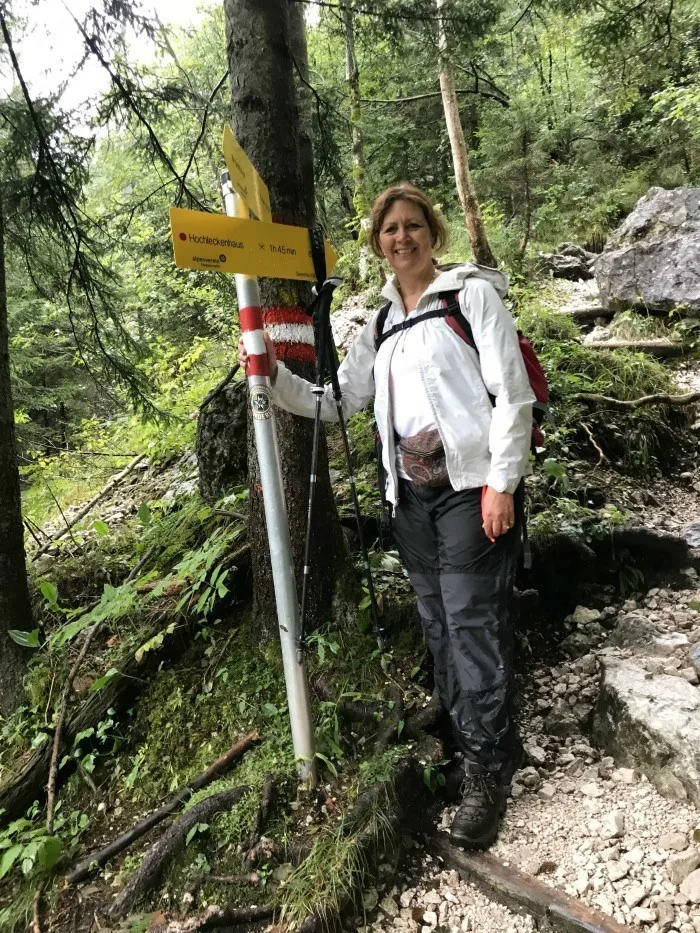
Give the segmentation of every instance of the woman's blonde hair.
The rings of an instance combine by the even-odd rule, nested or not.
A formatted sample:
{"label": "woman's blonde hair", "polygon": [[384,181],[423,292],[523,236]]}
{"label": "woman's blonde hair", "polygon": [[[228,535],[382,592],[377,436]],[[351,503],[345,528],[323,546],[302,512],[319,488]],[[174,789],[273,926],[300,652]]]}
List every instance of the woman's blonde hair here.
{"label": "woman's blonde hair", "polygon": [[380,258],[384,258],[379,243],[379,237],[386,215],[396,202],[402,200],[413,204],[420,208],[424,216],[431,234],[433,249],[440,251],[446,246],[448,237],[447,230],[444,222],[436,211],[425,193],[415,186],[409,183],[402,183],[395,186],[389,187],[378,196],[373,204],[370,217],[371,221],[370,246],[374,254]]}

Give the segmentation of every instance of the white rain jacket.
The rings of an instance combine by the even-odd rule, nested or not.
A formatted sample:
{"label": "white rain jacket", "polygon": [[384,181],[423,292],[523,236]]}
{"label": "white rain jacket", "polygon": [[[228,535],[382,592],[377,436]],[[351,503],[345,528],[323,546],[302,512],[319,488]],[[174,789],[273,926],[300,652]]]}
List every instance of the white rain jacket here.
{"label": "white rain jacket", "polygon": [[[498,271],[466,263],[440,273],[423,294],[409,318],[441,306],[439,293],[458,292],[461,309],[471,326],[479,355],[440,318],[430,319],[386,340],[377,352],[375,348],[376,314],[366,325],[339,366],[338,377],[343,396],[342,406],[345,417],[363,409],[374,395],[375,416],[383,447],[383,463],[387,476],[386,498],[395,506],[398,501],[396,451],[389,393],[389,373],[391,357],[404,333],[422,342],[420,374],[444,448],[450,483],[456,491],[488,485],[497,491],[513,493],[528,469],[534,397],[525,368],[511,316],[501,299],[508,287],[508,278]],[[272,396],[276,405],[298,415],[314,417],[315,401],[309,382],[293,374],[280,362]],[[392,303],[383,327],[385,332],[405,318],[404,308],[393,277],[381,292]],[[337,409],[329,384],[322,399],[321,415],[324,420],[337,421]]]}

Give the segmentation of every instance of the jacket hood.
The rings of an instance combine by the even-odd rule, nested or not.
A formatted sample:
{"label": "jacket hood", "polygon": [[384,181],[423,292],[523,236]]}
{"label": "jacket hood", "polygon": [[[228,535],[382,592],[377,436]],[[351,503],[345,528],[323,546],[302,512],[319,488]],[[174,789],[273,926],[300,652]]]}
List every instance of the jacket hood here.
{"label": "jacket hood", "polygon": [[[507,275],[499,270],[469,262],[460,264],[442,266],[438,265],[439,274],[427,288],[425,294],[435,294],[451,290],[460,291],[464,284],[465,280],[471,277],[485,279],[493,286],[501,298],[505,297],[509,287],[509,279]],[[393,302],[401,302],[396,276],[392,275],[387,281],[381,293],[384,298]]]}

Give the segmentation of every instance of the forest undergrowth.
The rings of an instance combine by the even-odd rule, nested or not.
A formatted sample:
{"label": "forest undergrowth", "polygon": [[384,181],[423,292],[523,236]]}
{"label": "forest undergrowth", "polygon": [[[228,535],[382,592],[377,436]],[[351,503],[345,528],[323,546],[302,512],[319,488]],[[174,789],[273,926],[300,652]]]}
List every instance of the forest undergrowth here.
{"label": "forest undergrowth", "polygon": [[[105,906],[138,872],[155,837],[152,833],[79,884],[64,888],[62,880],[78,859],[114,838],[184,787],[244,735],[258,736],[235,768],[190,796],[184,806],[188,811],[212,796],[239,786],[248,789],[230,810],[191,826],[185,843],[138,906],[106,929],[145,929],[165,911],[225,903],[233,909],[266,902],[293,928],[310,916],[329,917],[347,905],[356,890],[397,847],[396,782],[410,761],[428,803],[444,784],[450,751],[409,724],[429,705],[432,683],[408,583],[395,553],[374,541],[371,560],[388,630],[388,646],[380,652],[371,634],[366,593],[338,620],[331,619],[309,638],[309,673],[315,704],[318,787],[300,786],[295,778],[279,648],[259,646],[251,610],[246,488],[238,487],[214,506],[174,480],[192,452],[198,405],[231,364],[222,346],[201,340],[182,357],[165,348],[150,370],[156,404],[169,412],[169,419],[148,422],[135,415],[83,424],[72,453],[40,458],[25,474],[25,508],[35,526],[56,531],[78,503],[90,498],[129,457],[145,454],[147,467],[63,536],[58,553],[30,564],[37,629],[20,637],[35,651],[26,680],[25,701],[0,731],[0,799],[22,769],[48,752],[64,702],[63,687],[88,636],[91,648],[73,679],[58,771],[58,793],[52,825],[47,828],[42,773],[36,795],[8,814],[0,833],[0,928],[23,930],[31,915],[37,889],[56,929]],[[551,382],[554,423],[545,427],[547,444],[528,483],[530,529],[535,551],[562,531],[589,544],[602,541],[629,517],[615,485],[683,470],[683,452],[690,425],[684,410],[661,405],[622,412],[593,408],[578,395],[588,392],[627,400],[675,388],[670,368],[640,353],[589,349],[572,320],[554,315],[547,283],[522,280],[515,283],[512,300],[520,327],[532,338]],[[371,413],[360,413],[350,421],[350,434],[368,530],[379,528]],[[328,438],[340,518],[350,518],[350,496],[336,428],[329,428]],[[620,590],[638,583],[641,572],[625,554],[605,574]],[[79,729],[79,711],[89,706],[100,714]],[[523,623],[528,632],[546,624],[537,613]],[[260,801],[273,786],[262,826]],[[522,652],[537,641],[524,635]]]}

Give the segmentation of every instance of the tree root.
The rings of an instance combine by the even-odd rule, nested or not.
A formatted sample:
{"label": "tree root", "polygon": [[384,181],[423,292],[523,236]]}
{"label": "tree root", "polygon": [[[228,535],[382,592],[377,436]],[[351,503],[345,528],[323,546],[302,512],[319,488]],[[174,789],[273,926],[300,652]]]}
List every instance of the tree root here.
{"label": "tree root", "polygon": [[[268,771],[265,775],[263,788],[261,794],[260,804],[250,833],[245,845],[247,852],[250,853],[259,842],[265,825],[274,794],[275,782],[275,776]],[[251,867],[248,863],[248,854],[245,855],[244,862],[245,867],[249,869]]]}
{"label": "tree root", "polygon": [[592,393],[577,393],[573,399],[593,405],[603,405],[614,409],[623,410],[634,409],[655,404],[664,404],[676,406],[684,406],[700,401],[700,391],[682,395],[674,396],[664,393],[657,393],[631,400],[623,400]]}
{"label": "tree root", "polygon": [[389,713],[382,723],[383,728],[375,744],[375,755],[381,755],[388,747],[391,742],[398,733],[399,726],[404,716],[405,710],[405,706],[402,692],[397,684],[391,684],[388,693],[393,705]]}
{"label": "tree root", "polygon": [[195,933],[225,927],[266,920],[274,917],[276,912],[275,908],[269,905],[234,908],[223,908],[212,904],[201,915],[183,920],[172,920],[165,926],[152,927],[152,933]]}
{"label": "tree root", "polygon": [[[123,890],[104,913],[112,921],[120,920],[128,914],[142,897],[157,884],[166,866],[185,844],[186,836],[197,823],[209,821],[215,815],[234,806],[251,789],[247,787],[236,787],[213,795],[201,801],[176,820],[155,845],[147,853],[140,867]],[[205,929],[208,927],[196,927],[193,929]]]}
{"label": "tree root", "polygon": [[154,826],[165,819],[184,802],[188,800],[194,793],[222,774],[252,746],[259,741],[259,733],[254,730],[234,745],[222,756],[169,799],[157,810],[150,814],[126,832],[101,849],[92,852],[77,865],[66,877],[66,884],[74,884],[84,879],[94,870],[103,865],[110,859],[147,833]]}

